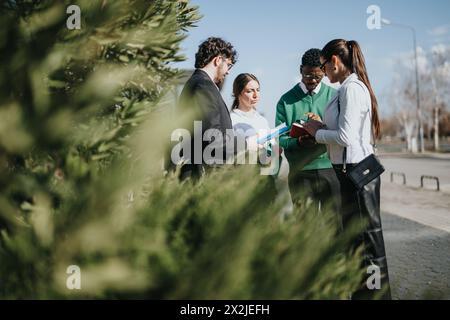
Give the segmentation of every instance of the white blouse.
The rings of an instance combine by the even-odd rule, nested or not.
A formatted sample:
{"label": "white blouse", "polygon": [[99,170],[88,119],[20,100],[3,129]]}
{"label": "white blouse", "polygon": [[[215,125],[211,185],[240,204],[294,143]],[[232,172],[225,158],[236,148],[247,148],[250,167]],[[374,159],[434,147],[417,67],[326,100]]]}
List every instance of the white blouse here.
{"label": "white blouse", "polygon": [[[343,164],[343,157],[344,147],[347,147],[347,163],[355,164],[374,152],[371,142],[371,100],[369,91],[362,81],[360,81],[355,73],[351,73],[342,84],[338,91],[338,93],[329,103],[324,113],[324,117],[323,121],[327,128],[318,130],[315,137],[318,143],[326,144],[329,156],[332,164]],[[340,102],[340,113],[338,113],[338,98]]]}
{"label": "white blouse", "polygon": [[270,129],[269,123],[266,118],[262,116],[259,112],[253,109],[247,112],[241,110],[236,108],[231,111],[230,114],[231,119],[234,130],[242,130],[245,136],[251,136],[259,133],[265,135],[269,133]]}

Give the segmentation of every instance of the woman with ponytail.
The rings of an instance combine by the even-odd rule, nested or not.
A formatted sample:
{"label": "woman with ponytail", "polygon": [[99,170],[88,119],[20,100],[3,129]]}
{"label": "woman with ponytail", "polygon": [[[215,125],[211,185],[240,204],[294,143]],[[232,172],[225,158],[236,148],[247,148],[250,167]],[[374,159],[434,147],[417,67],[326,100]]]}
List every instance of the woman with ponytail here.
{"label": "woman with ponytail", "polygon": [[370,141],[380,137],[380,126],[377,107],[377,101],[368,77],[363,54],[359,45],[356,41],[347,41],[343,39],[329,41],[321,51],[321,67],[331,82],[341,84],[337,95],[330,102],[325,111],[323,122],[311,119],[305,126],[309,133],[314,136],[318,143],[326,144],[330,158],[340,183],[342,203],[341,214],[343,227],[345,231],[351,222],[357,221],[365,224],[364,230],[355,240],[354,244],[355,248],[362,244],[364,248],[363,254],[366,267],[375,266],[379,268],[381,286],[373,285],[373,267],[368,272],[366,276],[372,278],[363,280],[360,290],[352,294],[352,299],[368,299],[375,298],[390,299],[389,277],[380,214],[380,177],[374,179],[360,190],[356,188],[345,173],[344,161],[350,169],[375,151]]}

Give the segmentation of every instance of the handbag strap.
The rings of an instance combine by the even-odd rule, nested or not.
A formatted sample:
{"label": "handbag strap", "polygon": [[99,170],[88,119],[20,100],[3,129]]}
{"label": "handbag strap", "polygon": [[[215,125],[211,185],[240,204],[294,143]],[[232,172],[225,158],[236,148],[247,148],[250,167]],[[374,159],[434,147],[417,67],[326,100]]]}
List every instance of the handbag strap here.
{"label": "handbag strap", "polygon": [[[347,150],[347,147],[344,147],[343,154],[343,163],[342,172],[345,173],[346,173],[347,169],[346,171]],[[373,130],[372,125],[372,123],[370,127],[371,129],[371,134],[373,142],[373,148],[375,149],[377,148],[376,143],[376,139]],[[337,105],[338,111],[338,120],[339,122],[340,110],[340,104],[339,93],[338,95]]]}
{"label": "handbag strap", "polygon": [[[346,173],[346,165],[347,151],[347,147],[344,147],[343,154],[343,163],[342,172],[345,173]],[[337,105],[338,111],[338,122],[339,124],[340,108],[340,104],[339,93],[338,95]]]}

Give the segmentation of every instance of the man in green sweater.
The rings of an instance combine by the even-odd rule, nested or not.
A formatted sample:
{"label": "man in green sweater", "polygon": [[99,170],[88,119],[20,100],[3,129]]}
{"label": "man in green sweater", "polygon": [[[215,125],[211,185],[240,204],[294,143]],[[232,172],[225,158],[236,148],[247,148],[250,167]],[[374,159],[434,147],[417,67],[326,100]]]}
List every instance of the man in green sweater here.
{"label": "man in green sweater", "polygon": [[[283,148],[289,163],[289,174],[288,181],[293,203],[295,207],[306,208],[311,202],[319,213],[324,206],[331,206],[332,210],[338,211],[340,206],[339,183],[327,154],[325,145],[317,144],[314,137],[304,138],[291,138],[288,133],[280,137],[280,144]],[[303,54],[300,70],[302,80],[282,96],[277,104],[276,125],[284,123],[289,127],[298,120],[307,120],[313,113],[323,118],[324,111],[329,101],[336,94],[336,90],[321,82],[324,76],[320,62],[320,49],[310,49]]]}

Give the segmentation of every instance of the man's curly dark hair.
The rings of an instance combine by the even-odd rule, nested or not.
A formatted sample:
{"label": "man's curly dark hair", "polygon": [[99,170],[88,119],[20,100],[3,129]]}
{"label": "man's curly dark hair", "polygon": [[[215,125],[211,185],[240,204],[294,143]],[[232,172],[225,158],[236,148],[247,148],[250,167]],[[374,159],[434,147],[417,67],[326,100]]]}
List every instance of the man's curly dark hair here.
{"label": "man's curly dark hair", "polygon": [[201,43],[195,57],[195,68],[203,68],[217,56],[223,56],[231,60],[234,65],[237,58],[237,53],[231,44],[232,43],[227,42],[220,38],[214,37],[210,37]]}
{"label": "man's curly dark hair", "polygon": [[316,67],[320,67],[321,65],[320,60],[320,56],[321,50],[316,48],[312,48],[312,49],[307,50],[302,57],[301,65],[303,66]]}

